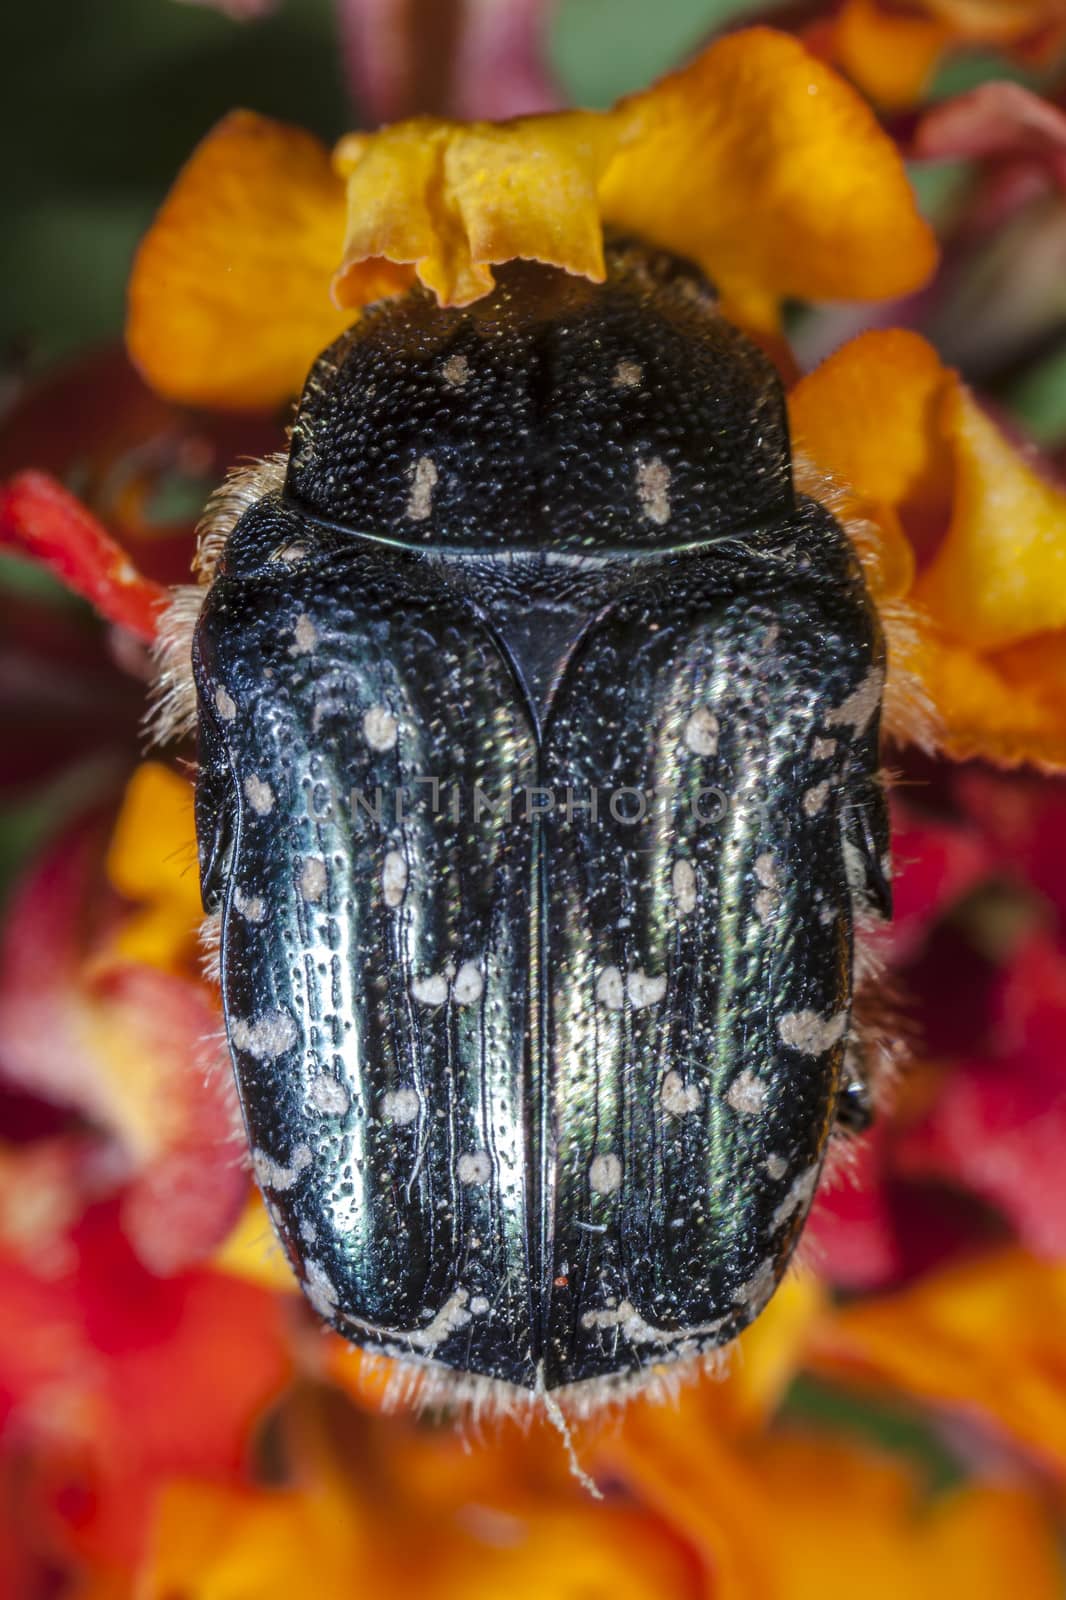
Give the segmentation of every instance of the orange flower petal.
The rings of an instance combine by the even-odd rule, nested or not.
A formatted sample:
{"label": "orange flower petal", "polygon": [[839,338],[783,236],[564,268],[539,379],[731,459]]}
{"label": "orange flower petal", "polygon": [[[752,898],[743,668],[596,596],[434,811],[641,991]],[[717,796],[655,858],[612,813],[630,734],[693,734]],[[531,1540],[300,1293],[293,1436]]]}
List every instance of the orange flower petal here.
{"label": "orange flower petal", "polygon": [[1066,1392],[1062,1380],[1061,1329],[1066,1318],[1066,1267],[1049,1265],[1013,1248],[930,1276],[895,1294],[845,1308],[819,1326],[812,1341],[812,1364],[827,1375],[877,1386],[993,1426],[1066,1477]]}
{"label": "orange flower petal", "polygon": [[876,516],[886,508],[929,522],[938,516],[946,524],[951,502],[951,465],[938,432],[939,402],[952,377],[931,345],[917,334],[896,329],[871,331],[850,341],[794,386],[788,399],[795,450],[812,457],[836,483],[857,493]]}
{"label": "orange flower petal", "polygon": [[299,392],[311,362],[353,319],[330,304],[327,285],[340,255],[344,231],[344,190],[322,145],[307,133],[244,111],[226,117],[202,142],[183,169],[137,254],[130,283],[127,341],[132,358],[153,388],[174,399],[224,407],[265,407],[281,404]]}
{"label": "orange flower petal", "polygon": [[918,597],[954,637],[983,649],[1000,648],[1040,633],[1066,627],[1066,493],[1038,477],[962,387],[956,384],[945,396],[941,426],[951,443],[956,469],[956,494],[951,526],[933,564],[918,587]]}
{"label": "orange flower petal", "polygon": [[[917,335],[897,330],[869,332],[852,341],[796,385],[788,402],[797,451],[829,478],[845,512],[868,519],[856,529],[856,541],[876,598],[905,601],[911,614],[898,629],[891,608],[885,614],[892,664],[917,678],[939,715],[941,748],[958,760],[980,755],[1006,763],[1030,760],[1051,766],[1066,764],[1066,709],[1061,690],[1066,604],[1066,495],[1041,479],[981,411],[958,378]],[[908,578],[925,559],[926,569],[914,584]],[[909,564],[900,549],[901,539],[911,547]],[[805,481],[817,496],[819,488],[809,472]]]}
{"label": "orange flower petal", "polygon": [[789,36],[763,27],[728,35],[653,89],[623,102],[616,113],[621,131],[619,154],[608,169],[600,192],[605,219],[699,261],[743,320],[766,326],[771,308],[780,297],[872,299],[897,295],[922,284],[935,267],[936,248],[931,231],[919,216],[897,150],[869,110],[846,84]]}
{"label": "orange flower petal", "polygon": [[920,99],[953,37],[953,28],[931,16],[885,9],[875,0],[847,0],[832,25],[832,59],[878,104],[887,109],[904,108]]}
{"label": "orange flower petal", "polygon": [[539,260],[597,280],[603,277],[601,227],[604,220],[701,262],[742,317],[759,327],[773,327],[778,299],[784,295],[873,298],[897,294],[922,283],[935,265],[936,244],[916,209],[897,151],[858,96],[787,35],[760,28],[739,32],[711,46],[688,67],[604,114],[576,112],[466,127],[422,119],[342,141],[336,161],[349,180],[349,230],[336,295],[343,303],[360,304],[381,289],[382,262],[410,263],[443,304],[467,304],[491,290],[491,264],[519,257]]}

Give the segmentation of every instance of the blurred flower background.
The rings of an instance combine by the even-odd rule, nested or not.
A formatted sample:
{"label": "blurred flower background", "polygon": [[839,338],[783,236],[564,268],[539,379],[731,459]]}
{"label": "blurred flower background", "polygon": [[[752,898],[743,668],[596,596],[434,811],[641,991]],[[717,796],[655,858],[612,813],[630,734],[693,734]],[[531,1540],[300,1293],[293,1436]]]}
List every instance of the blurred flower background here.
{"label": "blurred flower background", "polygon": [[[756,1600],[816,1596],[1059,1596],[1066,1468],[1066,810],[1066,461],[1066,4],[1059,0],[829,0],[761,7],[705,0],[68,0],[63,8],[8,7],[2,322],[0,648],[0,1594],[33,1600],[271,1600],[292,1595]],[[195,143],[235,104],[305,126],[325,140],[406,116],[501,117],[572,105],[603,107],[692,58],[715,35],[758,21],[793,34],[873,108],[819,147],[810,193],[867,185],[875,228],[893,227],[902,284],[832,297],[815,270],[813,233],[785,241],[780,325],[739,271],[733,296],[783,368],[798,447],[866,528],[864,558],[878,603],[922,617],[906,662],[937,707],[940,731],[921,748],[903,693],[892,718],[897,909],[887,976],[911,1044],[894,1103],[818,1203],[802,1264],[748,1334],[727,1373],[574,1430],[573,1448],[604,1497],[591,1499],[556,1432],[538,1422],[433,1420],[385,1409],[386,1371],[322,1332],[298,1295],[249,1184],[212,988],[201,978],[188,749],[144,754],[141,730],[156,605],[164,585],[187,578],[198,510],[232,462],[282,446],[285,411],[272,396],[226,412],[166,398],[169,351],[151,389],[122,350],[125,287],[135,246]],[[941,245],[938,268],[892,180],[891,138]],[[755,260],[768,225],[745,195],[729,224]],[[682,107],[695,128],[714,70]],[[785,98],[792,55],[767,49]],[[706,209],[726,210],[728,173]]]}

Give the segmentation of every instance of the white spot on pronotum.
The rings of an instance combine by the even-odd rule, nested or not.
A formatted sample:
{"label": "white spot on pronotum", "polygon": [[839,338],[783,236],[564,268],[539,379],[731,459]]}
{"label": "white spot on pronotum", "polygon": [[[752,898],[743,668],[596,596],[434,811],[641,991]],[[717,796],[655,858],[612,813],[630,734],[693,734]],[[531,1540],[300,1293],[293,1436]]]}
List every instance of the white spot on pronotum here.
{"label": "white spot on pronotum", "polygon": [[688,719],[685,725],[683,736],[685,744],[694,753],[704,758],[716,754],[720,729],[717,717],[707,707],[699,707]]}
{"label": "white spot on pronotum", "polygon": [[764,923],[768,922],[776,912],[777,906],[777,895],[772,890],[762,889],[755,895],[754,906],[757,917]]}
{"label": "white spot on pronotum", "polygon": [[784,1198],[774,1211],[771,1221],[771,1228],[777,1230],[798,1211],[807,1207],[812,1199],[819,1175],[818,1165],[813,1165],[795,1179]]}
{"label": "white spot on pronotum", "polygon": [[747,1308],[752,1314],[756,1314],[763,1308],[774,1292],[777,1278],[775,1261],[771,1258],[762,1262],[750,1279],[738,1287],[733,1296],[733,1303]]}
{"label": "white spot on pronotum", "polygon": [[746,1068],[737,1075],[724,1097],[727,1104],[740,1115],[756,1115],[761,1111],[767,1096],[767,1086],[752,1072]]}
{"label": "white spot on pronotum", "polygon": [[785,1157],[778,1154],[772,1153],[766,1158],[765,1165],[767,1173],[772,1180],[777,1181],[784,1177],[788,1169],[788,1163]]}
{"label": "white spot on pronotum", "polygon": [[618,389],[638,388],[643,383],[643,369],[640,364],[630,359],[622,359],[617,362],[612,379],[612,386]]}
{"label": "white spot on pronotum", "polygon": [[809,788],[804,794],[802,804],[806,814],[811,817],[815,816],[823,809],[829,794],[829,782],[824,780]]}
{"label": "white spot on pronotum", "polygon": [[438,469],[430,456],[420,456],[409,469],[410,489],[406,509],[406,515],[410,520],[419,521],[425,520],[431,515],[433,491],[438,481]]}
{"label": "white spot on pronotum", "polygon": [[635,1009],[643,1009],[661,1001],[666,993],[667,981],[666,976],[650,977],[642,970],[638,969],[628,975],[626,986],[631,1003]]}
{"label": "white spot on pronotum", "polygon": [[680,1117],[698,1110],[701,1102],[701,1094],[699,1089],[692,1085],[686,1085],[680,1074],[675,1071],[669,1071],[664,1079],[661,1092],[662,1105],[671,1116]]}
{"label": "white spot on pronotum", "polygon": [[255,924],[261,923],[265,919],[266,910],[264,901],[260,896],[248,895],[238,886],[234,888],[233,903],[235,910],[249,922]]}
{"label": "white spot on pronotum", "polygon": [[470,1004],[480,999],[484,989],[484,981],[481,973],[475,962],[465,962],[459,968],[452,985],[453,996],[457,1004]]}
{"label": "white spot on pronotum", "polygon": [[214,699],[215,706],[219,716],[226,721],[231,721],[236,717],[237,711],[236,703],[224,688],[220,684],[216,689]]}
{"label": "white spot on pronotum", "polygon": [[299,887],[301,896],[305,902],[315,903],[321,900],[327,888],[327,875],[324,861],[315,857],[309,857],[304,861],[300,876]]}
{"label": "white spot on pronotum", "polygon": [[259,1149],[253,1150],[252,1159],[256,1179],[262,1188],[283,1192],[292,1188],[306,1169],[312,1164],[312,1153],[307,1145],[301,1143],[294,1148],[288,1166],[278,1162]]}
{"label": "white spot on pronotum", "polygon": [[324,1320],[330,1320],[335,1315],[338,1299],[337,1291],[321,1263],[313,1259],[304,1259],[304,1291],[312,1306]]}
{"label": "white spot on pronotum", "polygon": [[817,760],[829,759],[837,752],[837,740],[825,738],[817,738],[812,742],[811,753],[812,759]]}
{"label": "white spot on pronotum", "polygon": [[880,702],[884,681],[884,671],[880,668],[872,668],[860,686],[838,707],[828,713],[825,720],[829,727],[846,726],[850,727],[859,735],[866,729]]}
{"label": "white spot on pronotum", "polygon": [[448,977],[444,974],[436,974],[423,978],[416,978],[411,981],[410,988],[411,995],[418,1003],[435,1007],[444,1004],[448,997]]}
{"label": "white spot on pronotum", "polygon": [[396,907],[402,903],[407,886],[408,872],[406,861],[401,853],[393,850],[386,853],[382,870],[382,884],[383,896],[387,906]]}
{"label": "white spot on pronotum", "polygon": [[460,1183],[470,1186],[484,1185],[489,1179],[492,1171],[491,1159],[487,1151],[479,1150],[462,1154],[457,1161],[456,1171]]}
{"label": "white spot on pronotum", "polygon": [[375,705],[369,708],[363,719],[363,733],[368,744],[375,750],[386,751],[393,748],[397,744],[398,726],[396,718],[383,707]]}
{"label": "white spot on pronotum", "polygon": [[607,1009],[620,1010],[624,1007],[625,987],[621,971],[615,966],[608,966],[601,971],[596,984],[596,997]]}
{"label": "white spot on pronotum", "polygon": [[261,1060],[270,1060],[282,1054],[296,1042],[298,1035],[295,1023],[287,1013],[279,1012],[266,1015],[254,1021],[235,1019],[230,1025],[230,1041],[236,1049],[247,1052]]}
{"label": "white spot on pronotum", "polygon": [[470,376],[470,369],[468,359],[460,354],[453,354],[446,359],[442,365],[441,374],[446,384],[452,387],[461,388],[467,384]]}
{"label": "white spot on pronotum", "polygon": [[636,470],[638,499],[644,515],[653,523],[660,526],[668,522],[671,514],[670,493],[671,472],[666,463],[656,456],[638,461]]}
{"label": "white spot on pronotum", "polygon": [[384,1115],[390,1120],[401,1125],[406,1125],[415,1120],[419,1113],[420,1103],[417,1092],[409,1087],[388,1091],[383,1097],[382,1106]]}
{"label": "white spot on pronotum", "polygon": [[595,1156],[589,1167],[589,1184],[594,1193],[605,1195],[617,1191],[621,1186],[623,1170],[620,1158],[612,1153]]}
{"label": "white spot on pronotum", "polygon": [[270,813],[275,803],[275,797],[270,784],[257,775],[252,773],[244,781],[243,788],[245,796],[253,810],[259,815],[264,816]]}
{"label": "white spot on pronotum", "polygon": [[695,871],[690,861],[680,857],[674,864],[672,874],[672,894],[680,916],[688,915],[695,909],[697,902],[697,880]]}
{"label": "white spot on pronotum", "polygon": [[327,1115],[343,1115],[348,1109],[350,1101],[348,1092],[345,1086],[327,1074],[319,1074],[311,1082],[309,1089],[309,1097],[316,1110]]}
{"label": "white spot on pronotum", "polygon": [[318,642],[318,638],[316,628],[308,615],[304,613],[298,617],[294,630],[294,642],[289,648],[289,654],[293,656],[314,652]]}
{"label": "white spot on pronotum", "polygon": [[819,1056],[831,1048],[842,1038],[847,1022],[847,1012],[843,1010],[829,1018],[811,1010],[804,1010],[796,1013],[788,1013],[780,1019],[778,1031],[782,1041],[790,1047],[806,1055]]}

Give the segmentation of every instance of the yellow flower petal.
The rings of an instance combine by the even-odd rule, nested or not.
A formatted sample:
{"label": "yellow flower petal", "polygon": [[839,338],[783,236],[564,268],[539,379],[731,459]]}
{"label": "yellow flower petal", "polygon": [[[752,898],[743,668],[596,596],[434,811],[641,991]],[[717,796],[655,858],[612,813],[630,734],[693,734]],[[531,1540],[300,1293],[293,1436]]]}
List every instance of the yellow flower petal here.
{"label": "yellow flower petal", "polygon": [[210,1261],[212,1268],[246,1280],[268,1289],[296,1293],[299,1287],[287,1257],[275,1234],[259,1194],[253,1194],[232,1231]]}
{"label": "yellow flower petal", "polygon": [[107,860],[107,873],[115,889],[131,900],[142,903],[142,909],[127,919],[115,934],[113,952],[126,959],[171,971],[187,964],[202,918],[191,784],[159,762],[146,762],[137,768],[129,782],[113,832]]}
{"label": "yellow flower petal", "polygon": [[333,292],[339,304],[361,305],[381,291],[389,263],[409,263],[442,304],[466,305],[492,291],[491,265],[521,256],[601,280],[605,274],[595,188],[611,144],[610,122],[594,115],[576,113],[505,124],[452,125],[419,118],[372,135],[354,135],[341,142],[335,154],[336,169],[347,177],[349,227],[340,271]]}
{"label": "yellow flower petal", "polygon": [[223,407],[270,407],[299,393],[311,362],[353,319],[330,303],[327,286],[340,255],[344,229],[344,190],[322,145],[307,133],[246,112],[234,112],[206,137],[183,169],[137,254],[129,287],[128,349],[144,376],[160,393],[177,400]]}
{"label": "yellow flower petal", "polygon": [[686,68],[618,107],[619,153],[605,175],[600,194],[605,219],[695,259],[704,267],[742,319],[766,326],[780,297],[872,299],[897,295],[921,284],[935,267],[936,247],[930,230],[918,214],[898,152],[859,97],[791,37],[762,27],[732,34],[714,44]]}
{"label": "yellow flower petal", "polygon": [[1039,477],[959,384],[946,395],[941,426],[951,442],[956,470],[956,495],[951,526],[933,564],[918,587],[918,596],[953,637],[984,649],[999,648],[1066,625],[1066,494]]}

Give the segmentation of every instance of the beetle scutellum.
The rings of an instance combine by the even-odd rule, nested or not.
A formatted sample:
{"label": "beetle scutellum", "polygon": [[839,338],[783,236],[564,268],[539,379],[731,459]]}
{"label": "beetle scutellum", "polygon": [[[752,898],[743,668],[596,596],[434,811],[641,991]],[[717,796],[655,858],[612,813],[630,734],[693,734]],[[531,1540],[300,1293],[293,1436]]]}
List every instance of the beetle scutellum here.
{"label": "beetle scutellum", "polygon": [[830,512],[794,491],[782,390],[768,359],[720,315],[707,281],[680,260],[619,242],[602,287],[529,262],[502,268],[495,293],[466,310],[441,310],[422,290],[375,306],[315,363],[294,422],[290,453],[244,475],[207,516],[199,588],[178,596],[169,621],[162,669],[173,722],[186,692],[177,667],[192,629],[199,735],[197,815],[204,906],[221,917],[221,977],[228,1036],[259,1182],[281,1238],[315,1309],[354,1342],[472,1380],[580,1397],[726,1344],[764,1308],[794,1252],[835,1126],[861,1121],[868,1096],[852,1027],[855,926],[861,915],[889,915],[888,829],[877,760],[884,645],[853,548]]}

